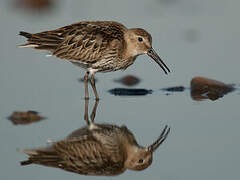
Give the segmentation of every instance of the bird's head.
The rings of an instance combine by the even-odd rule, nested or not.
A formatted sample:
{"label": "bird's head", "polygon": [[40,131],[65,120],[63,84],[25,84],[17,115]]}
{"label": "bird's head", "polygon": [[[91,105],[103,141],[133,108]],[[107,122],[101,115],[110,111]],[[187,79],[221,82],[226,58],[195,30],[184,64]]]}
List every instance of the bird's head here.
{"label": "bird's head", "polygon": [[170,132],[170,128],[167,126],[165,126],[165,127],[158,139],[153,143],[147,147],[135,147],[128,152],[128,156],[125,164],[126,168],[133,170],[143,170],[145,169],[152,164],[152,159],[153,153],[163,142],[167,137],[169,132]]}
{"label": "bird's head", "polygon": [[133,154],[131,154],[128,158],[126,162],[126,166],[128,169],[135,170],[143,170],[147,168],[147,167],[151,165],[152,161],[152,152],[145,150],[147,149],[141,148],[137,148]]}
{"label": "bird's head", "polygon": [[131,28],[133,29],[129,29],[124,35],[124,38],[127,45],[126,48],[126,53],[128,57],[135,57],[142,54],[146,54],[152,58],[163,70],[166,74],[170,71],[168,67],[165,64],[154,50],[152,47],[152,38],[150,34],[146,31],[144,29],[138,28]]}

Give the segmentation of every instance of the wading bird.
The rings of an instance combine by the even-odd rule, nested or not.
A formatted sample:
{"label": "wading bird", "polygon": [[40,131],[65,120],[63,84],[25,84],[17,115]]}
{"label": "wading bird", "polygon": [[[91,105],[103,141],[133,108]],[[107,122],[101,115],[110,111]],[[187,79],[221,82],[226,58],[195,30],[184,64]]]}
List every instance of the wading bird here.
{"label": "wading bird", "polygon": [[108,72],[127,69],[126,68],[133,64],[137,56],[143,54],[149,55],[163,70],[166,74],[171,71],[164,63],[153,49],[152,46],[152,37],[146,30],[139,28],[133,28],[129,29],[117,22],[109,21],[85,21],[65,26],[58,29],[33,34],[25,32],[20,32],[20,35],[27,38],[27,43],[19,46],[51,51],[51,55],[52,55],[70,62],[82,68],[86,69],[86,73],[84,77],[85,91],[85,99],[89,98],[88,87],[88,76],[91,75],[90,83],[91,83],[96,99],[100,99],[99,98],[95,85],[94,73],[99,72]]}

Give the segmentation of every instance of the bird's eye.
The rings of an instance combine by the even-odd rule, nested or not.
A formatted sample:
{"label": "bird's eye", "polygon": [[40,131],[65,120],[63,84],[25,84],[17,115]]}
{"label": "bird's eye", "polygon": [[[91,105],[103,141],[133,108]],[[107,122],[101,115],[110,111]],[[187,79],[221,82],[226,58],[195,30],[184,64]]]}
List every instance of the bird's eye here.
{"label": "bird's eye", "polygon": [[142,37],[138,37],[138,41],[141,42],[143,41],[143,38]]}
{"label": "bird's eye", "polygon": [[143,159],[139,159],[138,163],[143,163]]}

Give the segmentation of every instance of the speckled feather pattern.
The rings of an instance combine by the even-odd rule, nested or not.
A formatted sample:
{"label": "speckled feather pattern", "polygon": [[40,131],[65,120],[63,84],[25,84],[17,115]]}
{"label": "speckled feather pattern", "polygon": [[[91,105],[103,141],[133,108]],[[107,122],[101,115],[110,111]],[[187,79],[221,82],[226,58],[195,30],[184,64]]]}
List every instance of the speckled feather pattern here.
{"label": "speckled feather pattern", "polygon": [[[91,68],[96,69],[101,72],[113,71],[126,68],[133,63],[134,58],[132,62],[128,62],[127,59],[122,59],[122,52],[125,44],[124,39],[124,32],[128,30],[125,26],[119,23],[111,21],[105,21],[87,22],[87,21],[69,25],[55,30],[49,31],[45,31],[40,33],[32,34],[25,35],[28,39],[26,46],[31,45],[35,45],[35,49],[47,50],[51,51],[53,55],[60,58],[71,62],[81,67],[86,68]],[[119,66],[120,63],[123,66]]]}
{"label": "speckled feather pattern", "polygon": [[81,174],[90,175],[103,175],[107,176],[120,174],[126,170],[124,166],[124,162],[126,158],[126,153],[124,149],[125,143],[136,143],[135,139],[133,135],[125,126],[121,127],[111,125],[103,124],[99,124],[97,129],[91,131],[86,127],[80,129],[74,132],[65,139],[61,141],[55,143],[50,147],[43,149],[38,149],[30,151],[26,151],[26,153],[31,152],[35,153],[29,153],[30,156],[28,161],[32,163],[55,167],[63,169],[69,171]]}
{"label": "speckled feather pattern", "polygon": [[54,143],[50,146],[46,148],[23,150],[22,151],[30,156],[27,161],[21,161],[21,165],[36,164],[53,167],[85,175],[111,176],[121,174],[127,169],[138,170],[143,170],[152,164],[152,154],[162,143],[166,139],[170,129],[166,126],[157,140],[151,145],[145,148],[138,145],[133,134],[128,129],[125,125],[121,127],[108,124],[94,124],[94,130],[87,126],[79,129],[73,132],[65,139]]}

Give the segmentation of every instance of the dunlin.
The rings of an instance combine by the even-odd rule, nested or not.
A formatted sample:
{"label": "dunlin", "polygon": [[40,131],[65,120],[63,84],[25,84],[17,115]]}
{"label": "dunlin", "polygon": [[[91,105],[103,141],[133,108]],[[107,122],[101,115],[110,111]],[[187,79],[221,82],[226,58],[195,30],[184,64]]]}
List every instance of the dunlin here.
{"label": "dunlin", "polygon": [[20,34],[28,39],[26,44],[19,46],[22,47],[29,47],[42,50],[49,50],[52,55],[70,62],[87,70],[84,77],[85,91],[85,99],[89,98],[88,89],[88,76],[91,75],[90,83],[91,83],[96,99],[100,99],[99,98],[95,85],[94,73],[99,72],[108,72],[127,69],[126,68],[133,64],[137,56],[143,54],[149,55],[163,70],[166,74],[171,71],[164,63],[153,49],[152,46],[152,37],[146,30],[139,28],[133,28],[129,29],[117,22],[109,21],[97,21],[94,22],[86,21],[65,26],[55,30],[46,31],[34,34],[24,32],[20,32]]}
{"label": "dunlin", "polygon": [[46,148],[24,150],[20,150],[29,155],[28,160],[21,162],[21,165],[36,164],[58,168],[68,171],[86,175],[99,175],[109,176],[121,174],[127,169],[134,170],[143,170],[151,165],[154,151],[162,144],[169,134],[170,128],[166,126],[156,141],[147,147],[143,147],[138,145],[132,132],[125,126],[118,126],[110,124],[95,124],[94,121],[98,101],[97,100],[91,116],[91,122],[89,122],[87,113],[88,101],[86,99],[85,114],[85,119],[88,125],[73,132],[65,139],[54,143],[50,146]]}

